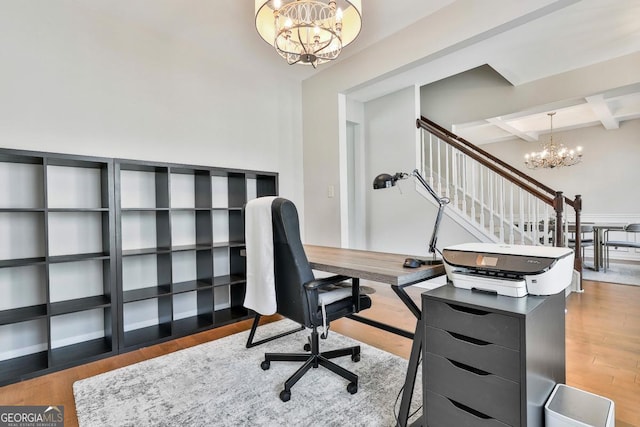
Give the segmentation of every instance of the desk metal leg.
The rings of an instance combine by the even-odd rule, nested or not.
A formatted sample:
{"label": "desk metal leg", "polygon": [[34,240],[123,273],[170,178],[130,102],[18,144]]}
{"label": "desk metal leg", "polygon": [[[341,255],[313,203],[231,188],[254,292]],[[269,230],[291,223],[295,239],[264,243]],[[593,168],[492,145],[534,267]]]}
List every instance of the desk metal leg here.
{"label": "desk metal leg", "polygon": [[396,286],[392,286],[393,290],[403,302],[407,308],[411,311],[419,321],[421,317],[421,310],[413,301],[405,291],[403,287]]}
{"label": "desk metal leg", "polygon": [[422,350],[423,328],[421,320],[421,310],[404,290],[407,285],[402,287],[392,285],[393,290],[405,305],[417,319],[416,328],[413,334],[409,332],[369,319],[356,315],[350,315],[349,318],[408,338],[413,338],[413,340],[401,401],[398,417],[398,425],[401,427],[407,427],[411,402],[415,385]]}
{"label": "desk metal leg", "polygon": [[399,426],[404,427],[408,426],[408,421],[411,402],[415,386],[415,382],[418,371],[422,347],[422,334],[423,328],[421,320],[421,310],[405,291],[403,287],[395,286],[391,287],[408,309],[413,313],[417,320],[406,376],[403,390],[398,418],[398,422]]}
{"label": "desk metal leg", "polygon": [[401,427],[406,427],[408,422],[410,407],[415,386],[415,381],[417,376],[422,349],[423,326],[421,320],[418,319],[410,356],[400,407],[398,418],[398,422]]}

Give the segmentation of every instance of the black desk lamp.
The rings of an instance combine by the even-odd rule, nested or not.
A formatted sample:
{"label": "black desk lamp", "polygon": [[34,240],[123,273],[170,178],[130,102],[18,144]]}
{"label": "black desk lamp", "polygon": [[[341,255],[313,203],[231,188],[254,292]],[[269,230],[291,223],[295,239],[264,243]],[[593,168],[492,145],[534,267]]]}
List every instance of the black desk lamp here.
{"label": "black desk lamp", "polygon": [[[416,267],[420,265],[433,265],[442,264],[442,260],[436,257],[437,248],[436,247],[438,231],[444,208],[451,200],[447,197],[440,197],[424,179],[417,169],[413,169],[411,176],[415,177],[418,181],[436,201],[439,207],[431,238],[429,244],[429,253],[433,253],[433,258],[429,260],[421,260],[407,259],[404,266],[411,267]],[[376,176],[373,182],[373,188],[378,189],[389,188],[396,185],[397,180],[406,179],[411,175],[403,172],[399,172],[392,175],[384,173]]]}

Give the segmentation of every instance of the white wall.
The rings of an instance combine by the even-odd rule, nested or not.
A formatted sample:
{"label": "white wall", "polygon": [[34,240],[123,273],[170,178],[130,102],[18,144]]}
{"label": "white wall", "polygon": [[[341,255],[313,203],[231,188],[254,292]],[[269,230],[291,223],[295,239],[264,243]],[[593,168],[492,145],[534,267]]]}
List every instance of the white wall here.
{"label": "white wall", "polygon": [[[418,114],[417,108],[419,92],[415,87],[410,87],[369,102],[365,103],[366,137],[366,198],[367,226],[366,230],[368,249],[377,251],[403,253],[425,257],[428,253],[428,246],[437,212],[436,205],[418,193],[415,180],[411,178],[401,181],[393,188],[373,191],[371,183],[376,176],[381,173],[411,172],[416,166],[416,133],[415,121]],[[445,215],[441,224],[437,247],[441,249],[448,245],[476,240]]]}
{"label": "white wall", "polygon": [[215,47],[205,48],[185,37],[178,38],[155,30],[143,22],[98,12],[98,7],[78,2],[2,2],[0,53],[2,60],[0,71],[0,147],[206,165],[280,172],[280,193],[296,201],[302,210],[301,88],[299,83],[263,73],[260,68],[237,65],[233,58],[217,57]]}

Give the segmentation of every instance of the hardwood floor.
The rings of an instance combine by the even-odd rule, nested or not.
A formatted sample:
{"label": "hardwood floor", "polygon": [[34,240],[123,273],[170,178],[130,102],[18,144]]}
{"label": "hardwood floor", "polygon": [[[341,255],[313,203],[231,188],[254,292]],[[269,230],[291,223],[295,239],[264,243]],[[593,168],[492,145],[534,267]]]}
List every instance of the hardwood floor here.
{"label": "hardwood floor", "polygon": [[[615,401],[616,427],[640,426],[640,286],[629,286],[595,282],[585,282],[583,294],[571,294],[567,301],[566,333],[567,353],[567,384],[607,397]],[[77,380],[232,334],[250,328],[250,321],[247,321],[172,341],[0,388],[0,405],[65,405],[65,427],[77,426],[77,421],[72,386]],[[408,340],[350,320],[346,319],[332,323],[332,329],[408,359],[411,344]],[[376,288],[373,307],[362,314],[407,329],[413,329],[416,322],[388,286],[373,284],[366,284]],[[409,294],[417,303],[423,288],[409,288]],[[273,321],[278,317],[270,317],[264,321]]]}

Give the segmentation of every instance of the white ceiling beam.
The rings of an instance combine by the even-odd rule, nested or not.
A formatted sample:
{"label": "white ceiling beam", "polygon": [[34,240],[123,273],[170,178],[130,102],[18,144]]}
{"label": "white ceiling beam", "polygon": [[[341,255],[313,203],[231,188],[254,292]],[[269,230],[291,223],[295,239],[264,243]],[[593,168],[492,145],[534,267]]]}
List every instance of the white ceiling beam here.
{"label": "white ceiling beam", "polygon": [[600,122],[601,122],[605,129],[610,130],[619,128],[619,122],[614,116],[608,104],[605,100],[603,94],[591,96],[585,98],[588,104]]}
{"label": "white ceiling beam", "polygon": [[522,131],[512,126],[505,122],[500,118],[491,118],[486,121],[511,134],[528,142],[532,142],[537,140],[537,134],[534,136],[528,133]]}

